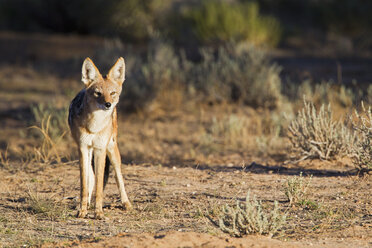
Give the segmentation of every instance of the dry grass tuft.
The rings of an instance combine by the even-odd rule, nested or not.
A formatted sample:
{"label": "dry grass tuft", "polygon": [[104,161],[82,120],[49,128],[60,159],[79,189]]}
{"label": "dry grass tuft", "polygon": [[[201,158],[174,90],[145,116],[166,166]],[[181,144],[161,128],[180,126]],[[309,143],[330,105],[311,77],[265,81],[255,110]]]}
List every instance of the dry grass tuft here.
{"label": "dry grass tuft", "polygon": [[63,205],[59,204],[52,199],[39,196],[38,194],[33,192],[30,189],[27,193],[28,197],[27,196],[28,206],[28,210],[32,213],[51,220],[65,220],[68,216],[69,215],[68,210],[66,205],[62,206]]}
{"label": "dry grass tuft", "polygon": [[43,137],[43,141],[41,146],[39,147],[35,147],[34,150],[34,159],[36,162],[43,163],[50,163],[55,161],[59,163],[61,162],[61,158],[59,154],[58,147],[57,143],[58,144],[62,141],[64,136],[65,136],[66,132],[62,133],[56,140],[53,140],[50,133],[50,124],[51,116],[50,114],[47,118],[41,121],[41,125],[40,127],[36,126],[29,127],[37,130],[41,133]]}

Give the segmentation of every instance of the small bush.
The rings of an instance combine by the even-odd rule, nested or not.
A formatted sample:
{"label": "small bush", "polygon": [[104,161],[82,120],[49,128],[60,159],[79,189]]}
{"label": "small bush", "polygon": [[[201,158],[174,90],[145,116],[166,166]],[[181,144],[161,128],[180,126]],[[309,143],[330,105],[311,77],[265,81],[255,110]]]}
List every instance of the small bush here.
{"label": "small bush", "polygon": [[274,202],[274,208],[271,210],[264,210],[264,207],[260,201],[257,201],[255,197],[251,200],[249,191],[246,197],[245,204],[241,204],[238,200],[234,208],[227,205],[223,207],[222,213],[219,219],[219,226],[221,230],[228,233],[232,236],[241,237],[247,234],[252,234],[257,233],[263,235],[267,235],[272,236],[276,234],[286,221],[286,214],[280,212],[277,201]]}
{"label": "small bush", "polygon": [[272,17],[266,16],[261,16],[259,13],[259,8],[258,4],[253,2],[245,3],[235,3],[233,4],[222,1],[206,1],[197,8],[194,8],[186,14],[186,18],[189,19],[193,26],[193,30],[196,36],[202,43],[207,44],[218,42],[248,42],[257,45],[275,46],[278,43],[280,35],[280,27],[278,21]]}
{"label": "small bush", "polygon": [[306,200],[305,198],[308,187],[310,185],[312,177],[309,178],[306,183],[303,176],[302,177],[302,171],[299,176],[295,176],[286,180],[285,186],[284,188],[284,192],[288,199],[291,205],[292,204],[298,204],[302,202],[305,202]]}
{"label": "small bush", "polygon": [[297,117],[289,124],[289,138],[292,144],[293,150],[303,158],[301,159],[314,158],[329,160],[341,156],[348,155],[354,142],[355,144],[356,137],[344,124],[339,121],[333,121],[330,105],[329,104],[327,110],[323,104],[318,112],[312,103],[304,101],[304,108],[298,112]]}
{"label": "small bush", "polygon": [[371,143],[372,137],[372,118],[371,107],[365,108],[362,102],[362,112],[360,115],[356,110],[355,113],[357,121],[353,123],[353,126],[360,135],[358,142],[353,146],[352,155],[353,160],[355,165],[362,171],[372,171],[372,147]]}

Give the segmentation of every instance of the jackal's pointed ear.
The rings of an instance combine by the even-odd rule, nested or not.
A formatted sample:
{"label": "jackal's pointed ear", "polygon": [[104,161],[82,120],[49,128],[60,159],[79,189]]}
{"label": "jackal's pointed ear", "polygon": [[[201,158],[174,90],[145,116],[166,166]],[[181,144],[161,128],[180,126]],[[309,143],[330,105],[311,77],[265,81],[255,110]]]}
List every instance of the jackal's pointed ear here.
{"label": "jackal's pointed ear", "polygon": [[90,58],[86,58],[83,64],[82,69],[82,80],[83,82],[86,86],[87,87],[93,82],[98,80],[102,78],[102,77],[96,66],[95,66],[93,62]]}
{"label": "jackal's pointed ear", "polygon": [[124,82],[125,78],[125,62],[123,58],[121,56],[116,62],[115,64],[110,70],[107,76],[107,78],[111,80],[120,85]]}

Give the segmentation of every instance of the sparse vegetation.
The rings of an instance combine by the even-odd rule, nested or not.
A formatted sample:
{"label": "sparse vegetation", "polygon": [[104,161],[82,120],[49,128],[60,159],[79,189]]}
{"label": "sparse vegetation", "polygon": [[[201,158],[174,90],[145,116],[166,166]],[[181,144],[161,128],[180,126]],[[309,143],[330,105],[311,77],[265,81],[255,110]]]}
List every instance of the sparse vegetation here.
{"label": "sparse vegetation", "polygon": [[219,226],[221,230],[228,233],[233,236],[240,237],[244,236],[244,235],[257,233],[263,235],[267,235],[271,236],[276,234],[284,224],[286,220],[286,214],[280,211],[277,200],[274,203],[274,207],[270,210],[266,210],[261,201],[257,201],[255,195],[252,200],[250,197],[250,193],[249,191],[246,197],[245,204],[241,204],[238,200],[234,207],[227,206],[226,204],[223,208],[221,216],[219,218]]}

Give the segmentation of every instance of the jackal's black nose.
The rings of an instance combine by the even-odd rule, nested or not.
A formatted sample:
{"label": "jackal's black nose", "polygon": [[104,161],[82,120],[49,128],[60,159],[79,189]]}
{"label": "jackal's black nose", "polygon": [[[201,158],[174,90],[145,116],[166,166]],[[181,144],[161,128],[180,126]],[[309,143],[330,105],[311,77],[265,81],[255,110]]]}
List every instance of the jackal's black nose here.
{"label": "jackal's black nose", "polygon": [[111,103],[110,102],[106,102],[105,105],[106,108],[110,108],[111,107]]}

